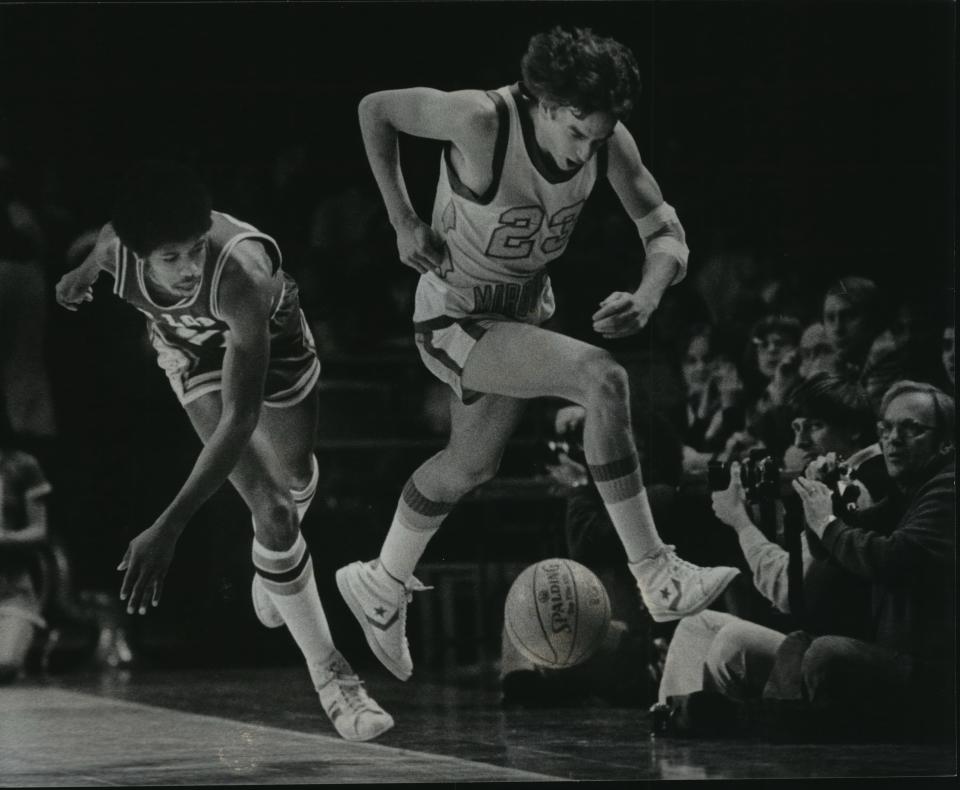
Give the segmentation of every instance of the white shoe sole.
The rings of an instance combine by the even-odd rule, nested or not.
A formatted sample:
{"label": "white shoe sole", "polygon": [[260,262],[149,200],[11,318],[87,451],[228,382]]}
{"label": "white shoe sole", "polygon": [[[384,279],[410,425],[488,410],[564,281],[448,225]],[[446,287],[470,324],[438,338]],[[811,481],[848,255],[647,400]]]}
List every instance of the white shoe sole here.
{"label": "white shoe sole", "polygon": [[394,726],[394,719],[387,713],[388,721],[383,728],[367,736],[361,736],[357,733],[347,734],[338,729],[335,724],[333,725],[338,734],[345,740],[353,742],[364,742],[373,740],[389,730]]}
{"label": "white shoe sole", "polygon": [[680,611],[659,607],[652,607],[647,604],[647,609],[652,619],[656,622],[669,622],[699,613],[708,607],[727,587],[734,578],[740,573],[739,569],[729,568],[716,582],[697,606],[686,610]]}
{"label": "white shoe sole", "polygon": [[412,673],[403,669],[394,660],[381,646],[377,639],[373,628],[369,623],[360,602],[351,589],[348,574],[350,566],[338,569],[335,575],[336,583],[342,597],[361,627],[367,642],[374,654],[387,670],[401,681],[405,681],[409,679]]}

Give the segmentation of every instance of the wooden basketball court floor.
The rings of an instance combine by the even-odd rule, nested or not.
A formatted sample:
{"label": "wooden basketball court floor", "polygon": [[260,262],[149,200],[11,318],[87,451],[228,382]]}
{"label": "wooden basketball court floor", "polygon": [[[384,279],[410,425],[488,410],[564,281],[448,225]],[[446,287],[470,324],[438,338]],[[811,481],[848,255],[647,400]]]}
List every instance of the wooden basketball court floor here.
{"label": "wooden basketball court floor", "polygon": [[604,707],[504,710],[494,686],[416,679],[403,684],[371,668],[362,673],[373,696],[395,716],[395,728],[371,743],[351,743],[338,738],[319,706],[303,668],[135,669],[22,681],[0,689],[0,786],[62,786],[274,784],[529,782],[583,780],[735,779],[941,777],[956,775],[955,744],[776,744],[740,741],[695,741],[651,737],[645,710]]}

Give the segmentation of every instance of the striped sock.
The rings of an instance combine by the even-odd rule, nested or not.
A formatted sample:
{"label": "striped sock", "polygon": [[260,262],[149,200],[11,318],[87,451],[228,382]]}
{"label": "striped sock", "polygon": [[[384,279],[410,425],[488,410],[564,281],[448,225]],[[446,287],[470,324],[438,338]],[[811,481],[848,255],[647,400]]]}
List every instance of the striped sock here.
{"label": "striped sock", "polygon": [[309,665],[317,664],[330,656],[335,649],[333,640],[314,580],[313,565],[306,543],[299,532],[296,541],[289,549],[278,551],[267,549],[254,538],[252,554],[254,565],[263,587],[276,607],[305,657]]}
{"label": "striped sock", "polygon": [[380,554],[380,564],[386,573],[402,583],[406,583],[413,574],[416,565],[430,540],[455,504],[430,500],[419,491],[411,476],[403,490],[392,522]]}
{"label": "striped sock", "polygon": [[311,478],[306,487],[302,489],[291,489],[291,494],[294,500],[298,515],[298,521],[302,522],[305,514],[309,507],[316,493],[319,477],[319,465],[315,455],[311,454]]}
{"label": "striped sock", "polygon": [[659,551],[664,547],[656,528],[642,479],[638,455],[634,452],[629,456],[612,462],[595,464],[588,462],[590,473],[624,547],[629,562],[633,563]]}

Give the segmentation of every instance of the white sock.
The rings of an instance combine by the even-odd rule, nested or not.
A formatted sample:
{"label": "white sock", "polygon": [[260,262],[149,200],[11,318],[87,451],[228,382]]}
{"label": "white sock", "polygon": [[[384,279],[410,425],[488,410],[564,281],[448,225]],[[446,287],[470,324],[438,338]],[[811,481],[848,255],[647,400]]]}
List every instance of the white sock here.
{"label": "white sock", "polygon": [[302,535],[298,533],[296,541],[289,549],[278,551],[267,549],[254,538],[253,547],[253,562],[262,584],[310,666],[321,663],[336,650],[326,616],[321,603],[314,579],[312,560]]}
{"label": "white sock", "polygon": [[418,490],[411,477],[405,486],[397,506],[394,517],[380,553],[380,564],[384,571],[398,581],[405,584],[413,574],[417,563],[424,552],[430,540],[455,504],[438,502],[428,499]]}
{"label": "white sock", "polygon": [[643,486],[638,457],[634,452],[632,456],[609,463],[588,463],[591,474],[627,555],[628,561],[634,563],[659,552],[665,547],[656,528],[646,491]]}

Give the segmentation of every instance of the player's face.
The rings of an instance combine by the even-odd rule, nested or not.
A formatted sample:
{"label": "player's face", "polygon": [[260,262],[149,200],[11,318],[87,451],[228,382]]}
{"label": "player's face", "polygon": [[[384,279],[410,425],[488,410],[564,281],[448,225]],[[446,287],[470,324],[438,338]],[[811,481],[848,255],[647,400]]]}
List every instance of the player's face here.
{"label": "player's face", "polygon": [[205,233],[184,241],[162,244],[147,256],[145,270],[151,282],[161,290],[175,296],[182,297],[191,295],[199,285],[207,252],[207,234]]}
{"label": "player's face", "polygon": [[612,134],[616,123],[614,116],[603,112],[596,112],[579,117],[570,107],[550,107],[540,104],[538,143],[561,170],[574,170],[586,163]]}

